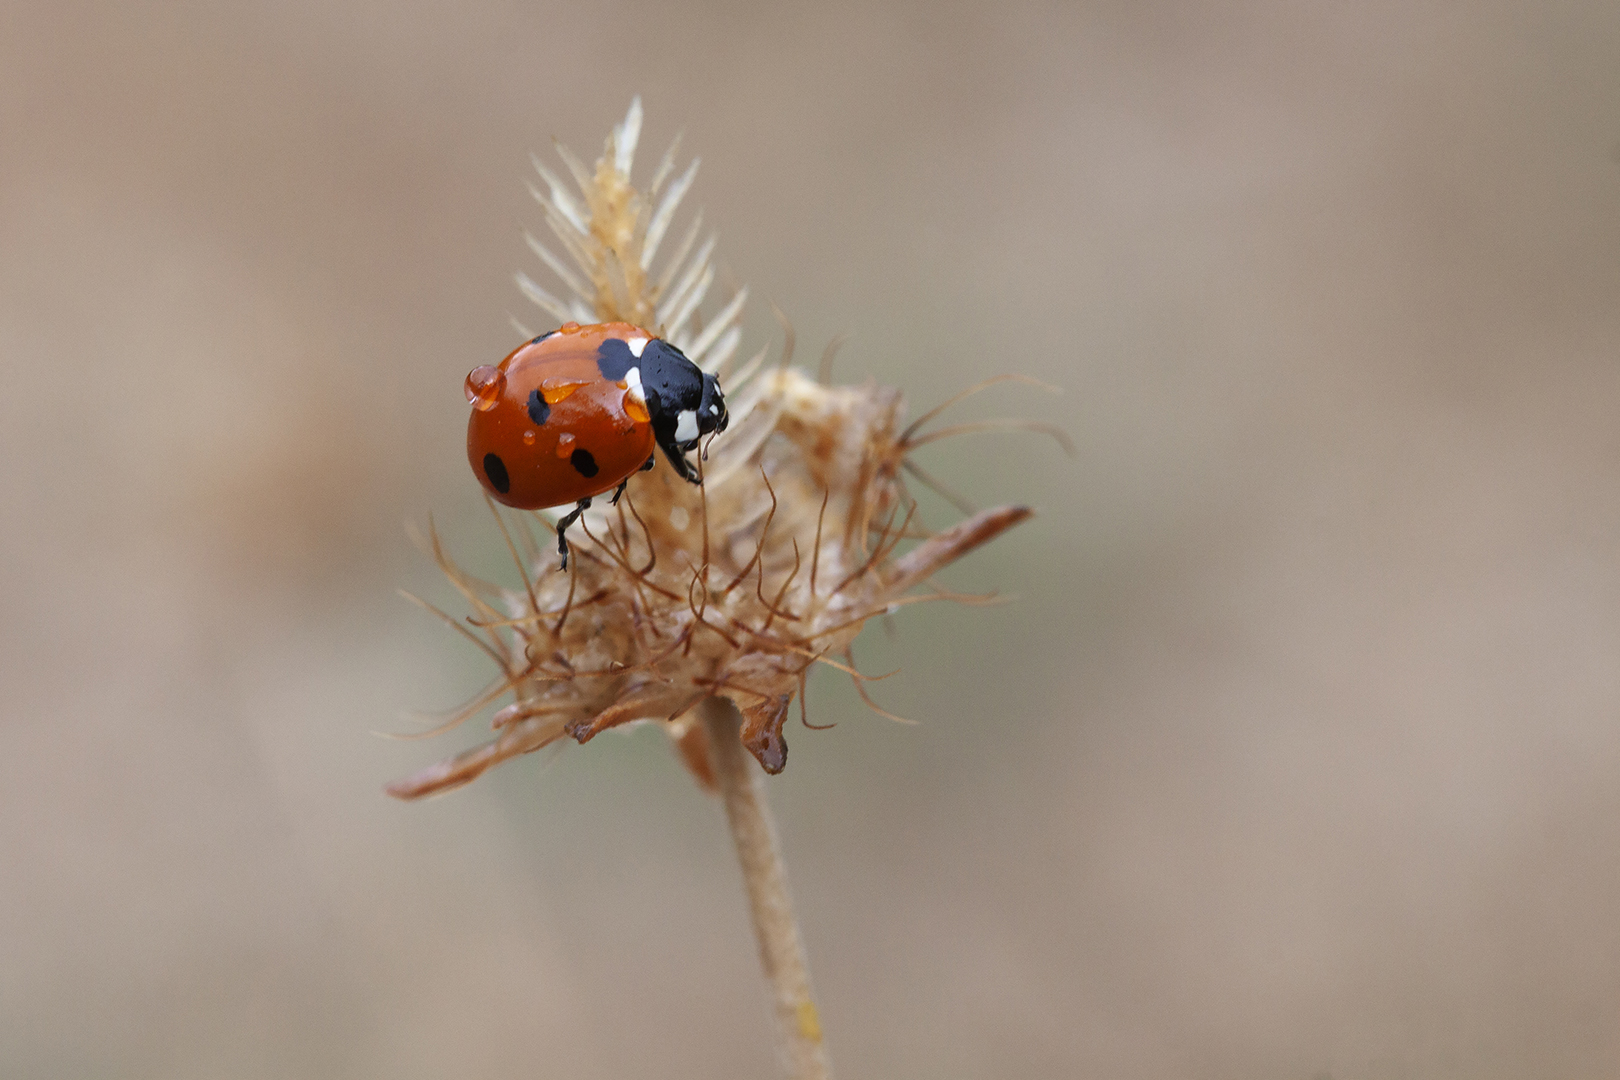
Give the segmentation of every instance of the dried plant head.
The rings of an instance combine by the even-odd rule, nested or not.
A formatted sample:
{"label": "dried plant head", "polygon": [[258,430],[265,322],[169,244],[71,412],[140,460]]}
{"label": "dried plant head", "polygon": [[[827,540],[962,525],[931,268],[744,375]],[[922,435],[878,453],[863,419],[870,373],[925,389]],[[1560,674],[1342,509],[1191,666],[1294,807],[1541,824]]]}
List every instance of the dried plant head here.
{"label": "dried plant head", "polygon": [[[546,190],[533,189],[564,260],[532,235],[527,242],[564,286],[560,297],[519,273],[518,284],[527,297],[558,322],[631,321],[663,337],[724,383],[733,423],[702,447],[702,486],[691,486],[663,467],[634,475],[619,505],[588,510],[571,536],[574,555],[565,574],[531,527],[552,528],[548,518],[491,508],[516,564],[521,587],[495,585],[467,574],[448,558],[430,526],[430,552],[472,609],[465,621],[432,609],[492,657],[497,678],[430,735],[460,723],[507,695],[513,699],[493,715],[496,738],[388,786],[393,796],[414,798],[453,789],[502,761],[571,736],[582,744],[606,729],[641,720],[663,724],[699,781],[713,781],[703,726],[694,722],[694,706],[712,695],[729,699],[743,715],[743,742],[768,773],[780,772],[788,754],[783,729],[795,697],[802,708],[808,670],[817,663],[847,672],[871,705],[850,649],[866,621],[909,604],[936,600],[981,602],[929,585],[932,574],[1032,514],[1016,505],[978,512],[912,462],[910,453],[935,439],[998,424],[1041,428],[1068,445],[1061,431],[1011,420],[928,429],[944,409],[995,380],[969,389],[906,427],[901,392],[874,384],[831,387],[791,367],[792,330],[779,363],[767,366],[765,349],[736,365],[746,290],[738,288],[706,322],[698,312],[714,282],[714,234],[703,239],[699,213],[666,258],[657,258],[697,170],[695,159],[673,182],[675,146],[665,155],[644,191],[629,179],[642,118],[639,99],[611,134],[593,170],[559,146],[577,194],[536,160]],[[935,488],[970,516],[936,534],[923,529],[903,472]]]}

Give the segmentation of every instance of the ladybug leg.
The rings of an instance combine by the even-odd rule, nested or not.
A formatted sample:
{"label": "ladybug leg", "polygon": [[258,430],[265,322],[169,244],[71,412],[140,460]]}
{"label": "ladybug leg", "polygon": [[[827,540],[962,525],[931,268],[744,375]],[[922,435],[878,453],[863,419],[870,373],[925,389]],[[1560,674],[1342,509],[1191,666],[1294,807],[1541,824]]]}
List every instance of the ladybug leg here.
{"label": "ladybug leg", "polygon": [[679,444],[672,441],[667,442],[660,440],[659,445],[663,450],[670,463],[680,477],[695,485],[702,482],[687,460]]}
{"label": "ladybug leg", "polygon": [[578,519],[584,510],[591,506],[592,499],[588,497],[577,502],[575,509],[558,521],[556,528],[558,540],[558,549],[561,556],[560,570],[566,571],[568,563],[569,547],[565,535],[566,529]]}
{"label": "ladybug leg", "polygon": [[[626,489],[629,477],[626,477],[619,485],[612,497],[610,504],[616,506],[620,498]],[[649,456],[646,462],[636,470],[642,472],[649,471],[655,466],[656,460],[656,453]]]}

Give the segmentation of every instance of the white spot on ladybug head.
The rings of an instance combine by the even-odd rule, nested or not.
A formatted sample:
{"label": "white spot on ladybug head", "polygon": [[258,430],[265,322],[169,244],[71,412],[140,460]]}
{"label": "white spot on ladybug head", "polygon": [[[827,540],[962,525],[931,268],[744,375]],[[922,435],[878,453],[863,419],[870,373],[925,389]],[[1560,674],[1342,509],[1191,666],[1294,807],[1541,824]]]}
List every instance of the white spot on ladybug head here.
{"label": "white spot on ladybug head", "polygon": [[626,372],[623,380],[627,385],[628,392],[640,403],[645,404],[646,398],[640,376],[639,367],[631,367]]}
{"label": "white spot on ladybug head", "polygon": [[678,413],[678,421],[675,433],[676,442],[685,443],[697,439],[700,433],[697,421],[697,413],[693,410],[683,410]]}
{"label": "white spot on ladybug head", "polygon": [[632,355],[639,359],[642,355],[644,348],[648,344],[650,339],[643,337],[635,337],[627,339],[626,343]]}
{"label": "white spot on ladybug head", "polygon": [[714,415],[718,415],[720,411],[718,404],[711,404],[709,407],[709,412]]}

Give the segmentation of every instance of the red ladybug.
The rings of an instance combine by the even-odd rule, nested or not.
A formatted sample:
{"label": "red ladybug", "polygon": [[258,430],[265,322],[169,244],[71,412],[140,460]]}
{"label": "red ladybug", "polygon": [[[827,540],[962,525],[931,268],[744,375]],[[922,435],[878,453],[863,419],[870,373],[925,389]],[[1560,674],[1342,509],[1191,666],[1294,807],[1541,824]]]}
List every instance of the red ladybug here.
{"label": "red ladybug", "polygon": [[716,376],[702,372],[678,348],[631,324],[619,322],[582,326],[573,322],[518,347],[497,366],[478,366],[466,377],[466,396],[473,407],[468,428],[468,457],[475,474],[494,498],[517,509],[536,509],[575,503],[575,508],[557,523],[558,545],[566,569],[569,546],[563,533],[591,503],[592,498],[613,489],[615,504],[633,472],[653,468],[658,446],[681,477],[695,484],[700,480],[686,458],[702,435],[727,428],[728,414]]}

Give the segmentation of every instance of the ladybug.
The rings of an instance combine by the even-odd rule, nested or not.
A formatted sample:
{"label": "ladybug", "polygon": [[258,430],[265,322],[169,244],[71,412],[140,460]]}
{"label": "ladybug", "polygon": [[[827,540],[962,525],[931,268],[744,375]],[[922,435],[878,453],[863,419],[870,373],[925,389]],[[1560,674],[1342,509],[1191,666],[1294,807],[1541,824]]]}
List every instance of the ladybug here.
{"label": "ladybug", "polygon": [[569,550],[564,532],[597,497],[611,489],[615,505],[635,471],[653,469],[659,447],[679,476],[695,485],[701,480],[686,458],[706,433],[726,430],[729,418],[717,377],[703,372],[676,347],[631,323],[615,322],[584,326],[570,322],[517,348],[497,366],[479,366],[467,375],[464,391],[472,407],[467,443],[469,462],[485,489],[501,503],[523,510],[576,504],[557,524],[558,548],[566,570]]}

